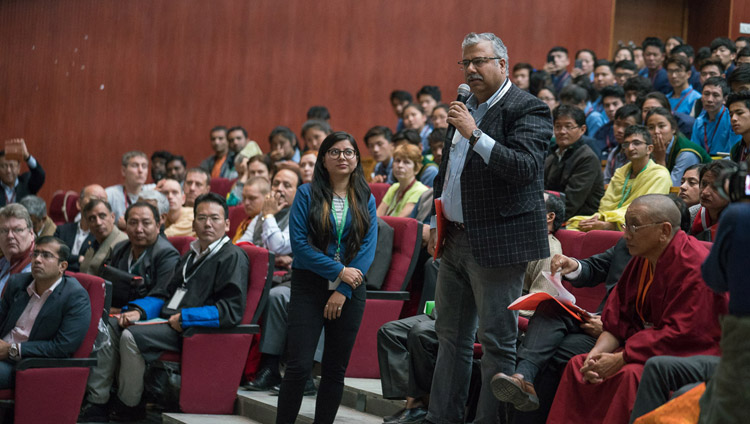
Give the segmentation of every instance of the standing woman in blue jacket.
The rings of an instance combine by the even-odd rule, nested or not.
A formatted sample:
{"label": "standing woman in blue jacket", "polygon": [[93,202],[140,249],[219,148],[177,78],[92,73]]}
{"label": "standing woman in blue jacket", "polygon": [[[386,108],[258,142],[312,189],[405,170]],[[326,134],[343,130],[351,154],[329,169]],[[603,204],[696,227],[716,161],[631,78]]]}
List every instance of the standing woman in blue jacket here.
{"label": "standing woman in blue jacket", "polygon": [[305,384],[312,370],[314,353],[321,330],[326,328],[321,380],[317,395],[315,423],[333,423],[342,397],[345,373],[365,307],[366,289],[361,283],[374,257],[377,238],[377,222],[375,201],[365,180],[360,160],[360,153],[354,138],[346,132],[335,132],[326,137],[320,147],[311,183],[300,186],[294,200],[290,214],[289,228],[294,260],[292,266],[291,295],[288,320],[287,365],[278,401],[276,423],[294,423],[300,408]]}

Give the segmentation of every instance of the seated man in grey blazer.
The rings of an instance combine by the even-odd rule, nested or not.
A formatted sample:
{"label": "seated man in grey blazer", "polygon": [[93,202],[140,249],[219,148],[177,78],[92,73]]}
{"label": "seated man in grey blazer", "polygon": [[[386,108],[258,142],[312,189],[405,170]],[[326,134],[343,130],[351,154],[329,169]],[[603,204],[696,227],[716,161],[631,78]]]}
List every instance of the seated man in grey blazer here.
{"label": "seated man in grey blazer", "polygon": [[0,389],[13,388],[15,362],[25,358],[41,357],[60,358],[69,357],[77,350],[84,339],[90,323],[91,309],[88,293],[74,278],[62,275],[67,268],[67,260],[70,250],[61,240],[51,236],[45,236],[38,240],[32,254],[32,273],[15,274],[9,278],[6,291],[0,304]]}
{"label": "seated man in grey blazer", "polygon": [[109,258],[115,245],[122,241],[127,240],[127,235],[118,229],[116,225],[116,216],[112,209],[111,205],[106,201],[95,199],[85,205],[82,214],[82,218],[88,222],[90,232],[94,239],[93,241],[89,239],[87,246],[80,247],[83,255],[80,259],[80,272],[98,276],[102,264],[106,262]]}

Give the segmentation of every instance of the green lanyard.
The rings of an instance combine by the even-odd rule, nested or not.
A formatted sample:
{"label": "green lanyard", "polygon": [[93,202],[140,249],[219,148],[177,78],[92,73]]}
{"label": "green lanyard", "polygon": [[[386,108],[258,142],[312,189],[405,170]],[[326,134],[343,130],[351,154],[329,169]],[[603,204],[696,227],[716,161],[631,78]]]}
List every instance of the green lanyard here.
{"label": "green lanyard", "polygon": [[[623,204],[629,195],[631,190],[634,183],[629,187],[628,186],[629,179],[632,172],[632,168],[630,173],[628,173],[623,188],[622,196],[617,208],[619,209]],[[639,173],[638,175],[640,175],[646,170],[650,163],[650,160]]]}
{"label": "green lanyard", "polygon": [[334,255],[334,260],[340,262],[341,262],[340,251],[341,244],[341,240],[343,232],[345,225],[346,216],[348,211],[348,197],[344,197],[344,206],[342,215],[340,222],[337,219],[336,214],[334,210],[334,220],[336,224],[338,238],[336,251]]}

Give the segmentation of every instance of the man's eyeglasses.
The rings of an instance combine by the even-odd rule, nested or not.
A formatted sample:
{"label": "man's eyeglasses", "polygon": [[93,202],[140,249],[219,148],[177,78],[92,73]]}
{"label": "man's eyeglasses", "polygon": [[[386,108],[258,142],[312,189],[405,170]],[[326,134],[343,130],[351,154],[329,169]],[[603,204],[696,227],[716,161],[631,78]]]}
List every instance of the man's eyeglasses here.
{"label": "man's eyeglasses", "polygon": [[481,67],[489,61],[492,60],[502,59],[499,57],[478,57],[468,60],[464,60],[457,62],[459,65],[461,70],[464,70],[469,67],[469,65],[473,64],[475,68]]}
{"label": "man's eyeglasses", "polygon": [[222,216],[218,215],[197,215],[195,218],[196,221],[200,223],[204,223],[209,220],[213,223],[219,223],[225,219]]}
{"label": "man's eyeglasses", "polygon": [[353,159],[356,155],[356,150],[347,148],[342,150],[333,148],[335,149],[328,149],[327,154],[330,158],[335,159],[339,158],[342,153],[345,159]]}
{"label": "man's eyeglasses", "polygon": [[631,145],[637,148],[638,148],[646,144],[648,144],[642,141],[636,141],[632,142],[625,142],[621,144],[621,147],[624,149],[628,149]]}
{"label": "man's eyeglasses", "polygon": [[27,227],[18,227],[14,228],[0,228],[0,236],[6,236],[11,232],[15,235],[17,236],[22,234],[29,228]]}
{"label": "man's eyeglasses", "polygon": [[625,232],[630,232],[628,233],[634,234],[639,230],[646,227],[649,227],[663,224],[665,222],[656,222],[658,223],[653,223],[640,225],[638,226],[631,224],[629,224],[625,223],[624,228]]}
{"label": "man's eyeglasses", "polygon": [[59,260],[59,257],[55,255],[51,252],[35,250],[31,253],[31,259],[35,259],[41,256],[44,260],[57,259]]}

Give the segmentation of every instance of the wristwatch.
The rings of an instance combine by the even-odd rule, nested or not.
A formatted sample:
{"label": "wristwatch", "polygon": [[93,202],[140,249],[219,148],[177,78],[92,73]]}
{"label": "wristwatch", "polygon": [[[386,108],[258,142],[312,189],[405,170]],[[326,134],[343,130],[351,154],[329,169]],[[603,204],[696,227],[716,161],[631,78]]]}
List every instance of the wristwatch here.
{"label": "wristwatch", "polygon": [[9,358],[13,360],[17,360],[19,357],[19,348],[17,343],[12,343],[9,349]]}
{"label": "wristwatch", "polygon": [[479,129],[475,129],[472,133],[471,138],[470,136],[469,143],[472,145],[470,146],[474,146],[477,141],[483,134],[483,132]]}

